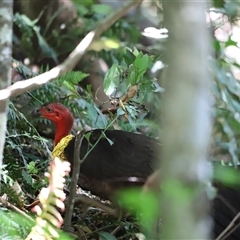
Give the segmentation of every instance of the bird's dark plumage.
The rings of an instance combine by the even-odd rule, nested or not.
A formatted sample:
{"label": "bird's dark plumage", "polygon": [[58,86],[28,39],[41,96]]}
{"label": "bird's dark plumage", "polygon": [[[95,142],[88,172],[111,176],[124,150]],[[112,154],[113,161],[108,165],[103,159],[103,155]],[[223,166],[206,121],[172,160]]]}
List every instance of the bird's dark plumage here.
{"label": "bird's dark plumage", "polygon": [[[107,196],[99,187],[95,188],[97,184],[101,185],[101,182],[109,183],[110,185],[111,180],[128,178],[131,177],[138,177],[146,180],[149,175],[153,172],[158,158],[157,151],[160,146],[157,140],[148,137],[143,135],[117,130],[109,130],[105,131],[105,136],[101,137],[103,130],[98,129],[90,132],[89,141],[85,138],[83,140],[81,145],[80,154],[81,160],[90,148],[89,142],[93,145],[101,138],[97,145],[93,149],[81,166],[80,175],[80,179],[79,179],[81,187],[85,188],[100,196]],[[73,138],[65,149],[64,152],[66,157],[71,164],[73,163],[73,153],[75,138]]]}
{"label": "bird's dark plumage", "polygon": [[[83,188],[90,191],[94,194],[107,199],[111,198],[113,192],[122,186],[143,185],[145,181],[153,172],[156,166],[158,159],[160,145],[158,141],[143,135],[116,130],[106,130],[105,134],[107,138],[103,137],[89,154],[81,166],[78,184]],[[228,226],[233,219],[240,211],[240,188],[227,187],[219,184],[215,184],[218,190],[218,195],[212,202],[211,214],[214,221],[213,232],[216,239]],[[56,132],[54,141],[55,147],[63,137],[68,135],[72,127],[73,121],[73,117],[69,110],[60,103],[52,103],[44,105],[32,113],[32,117],[43,117],[53,121],[56,125]],[[86,138],[83,139],[80,150],[80,158],[82,159],[88,151],[96,142],[102,134],[103,130],[98,129],[90,132],[89,140]],[[73,161],[75,136],[68,144],[64,151],[66,159],[71,163],[73,168]],[[230,235],[222,239],[235,240],[240,239],[240,215],[234,224],[235,229]],[[128,181],[129,177],[136,177],[141,180],[134,182],[134,180]]]}

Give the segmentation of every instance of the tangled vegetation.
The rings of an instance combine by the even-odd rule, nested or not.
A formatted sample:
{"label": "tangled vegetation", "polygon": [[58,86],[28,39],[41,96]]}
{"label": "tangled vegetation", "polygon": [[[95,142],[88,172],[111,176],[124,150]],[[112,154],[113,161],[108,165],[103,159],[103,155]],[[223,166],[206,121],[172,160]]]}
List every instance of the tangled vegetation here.
{"label": "tangled vegetation", "polygon": [[[31,119],[31,112],[34,108],[48,102],[61,102],[71,110],[75,118],[74,133],[87,127],[104,129],[108,126],[113,129],[120,129],[133,132],[141,132],[153,137],[158,137],[159,125],[161,118],[156,112],[161,106],[161,95],[165,93],[161,83],[163,77],[165,65],[164,55],[166,36],[156,38],[144,38],[141,32],[141,19],[135,18],[138,14],[139,9],[117,22],[105,32],[103,36],[92,45],[87,54],[74,70],[51,82],[35,90],[9,100],[8,118],[4,156],[4,165],[1,170],[2,180],[0,192],[1,202],[0,208],[1,214],[0,239],[25,239],[30,232],[34,223],[25,216],[21,216],[22,212],[26,213],[34,219],[31,208],[42,188],[48,186],[48,181],[44,174],[48,166],[53,147],[52,142],[55,127],[45,119]],[[12,63],[13,73],[12,82],[20,81],[44,72],[64,60],[78,42],[90,31],[96,27],[96,23],[112,12],[115,7],[108,4],[99,4],[89,0],[81,2],[72,0],[73,7],[76,11],[74,16],[69,15],[61,23],[59,19],[66,6],[58,7],[49,17],[47,2],[38,14],[29,15],[29,11],[16,1],[14,17],[13,59]],[[213,36],[214,53],[209,57],[211,64],[209,68],[214,77],[211,94],[213,101],[213,108],[214,130],[212,136],[211,160],[218,162],[222,161],[226,164],[237,165],[240,146],[239,130],[240,118],[240,84],[233,74],[231,69],[240,67],[236,61],[227,57],[226,48],[230,46],[237,46],[237,42],[233,40],[230,33],[226,41],[221,41]],[[123,197],[123,203],[135,205],[136,209],[141,209],[145,218],[135,217],[128,217],[118,220],[96,209],[92,208],[84,219],[81,216],[79,206],[76,206],[73,221],[79,234],[84,239],[140,239],[139,234],[149,229],[154,210],[154,201],[150,195],[140,203],[134,200],[139,193],[129,193],[127,197]],[[234,10],[240,7],[239,1],[232,1],[218,5],[220,1],[215,1],[208,12],[218,13],[233,26],[239,17],[239,12]],[[149,27],[155,21],[155,27],[162,26],[163,9],[159,3],[152,1],[147,7],[145,21],[152,11],[156,11],[156,17],[148,21]],[[6,207],[5,200],[20,210],[20,214],[15,214]],[[222,24],[219,19],[210,23],[214,33]],[[144,203],[152,201],[152,211],[145,211]],[[47,25],[43,20],[47,15]]]}

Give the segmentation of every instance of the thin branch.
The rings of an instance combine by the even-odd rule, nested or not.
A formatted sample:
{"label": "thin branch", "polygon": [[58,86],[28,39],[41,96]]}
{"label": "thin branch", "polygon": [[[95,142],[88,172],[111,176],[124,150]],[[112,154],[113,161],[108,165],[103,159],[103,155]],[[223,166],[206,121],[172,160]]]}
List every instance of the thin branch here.
{"label": "thin branch", "polygon": [[78,194],[75,198],[75,203],[80,202],[85,204],[89,206],[93,206],[99,208],[108,213],[108,214],[113,216],[117,218],[119,217],[119,210],[117,208],[113,208],[105,205],[102,203],[83,194]]}
{"label": "thin branch", "polygon": [[[76,192],[76,188],[79,177],[80,170],[80,166],[85,160],[90,153],[92,151],[102,138],[100,134],[100,136],[91,148],[85,155],[81,160],[79,151],[81,144],[85,131],[83,131],[77,133],[74,146],[75,151],[74,152],[74,167],[73,169],[71,183],[69,193],[70,191],[69,197],[67,202],[66,213],[64,220],[64,230],[67,231],[70,229],[71,218],[74,205],[76,198],[75,200]],[[109,124],[102,132],[102,134],[104,134],[106,130],[110,127],[117,117],[116,116]]]}
{"label": "thin branch", "polygon": [[80,155],[79,151],[84,135],[85,131],[80,131],[82,132],[78,132],[75,139],[74,150],[74,167],[72,173],[71,183],[69,191],[69,195],[68,200],[66,206],[66,214],[64,220],[64,225],[63,229],[66,231],[68,231],[71,225],[72,212],[73,212],[75,196],[76,196],[76,187],[78,182],[80,170],[81,163],[80,159]]}
{"label": "thin branch", "polygon": [[128,13],[130,9],[139,5],[143,1],[141,0],[137,1],[133,0],[134,1],[128,1],[126,5],[125,5],[98,24],[95,30],[88,33],[82,41],[78,45],[63,63],[40,75],[36,77],[27,80],[21,81],[15,83],[9,87],[0,91],[0,100],[5,100],[10,97],[14,97],[22,94],[28,91],[31,91],[52,80],[62,75],[68,71],[74,68],[84,55],[94,40],[98,38],[105,31],[109,28],[118,20]]}
{"label": "thin branch", "polygon": [[15,206],[10,203],[2,197],[0,197],[0,202],[5,205],[5,206],[10,208],[22,215],[32,222],[34,222],[34,219],[33,219],[28,215],[24,212]]}
{"label": "thin branch", "polygon": [[226,199],[222,196],[218,194],[217,194],[216,198],[217,198],[225,204],[229,209],[230,212],[230,209],[233,213],[237,213],[238,211],[226,200],[228,199]]}
{"label": "thin branch", "polygon": [[85,235],[81,235],[81,238],[91,235],[94,235],[92,234],[97,233],[104,230],[114,227],[119,224],[115,222],[115,223],[108,225],[102,227],[92,231],[84,234]]}
{"label": "thin branch", "polygon": [[224,235],[234,226],[234,224],[239,217],[240,219],[240,211],[233,219],[229,224],[224,230],[216,239],[217,240],[223,239],[221,238],[225,236]]}
{"label": "thin branch", "polygon": [[231,237],[231,234],[235,232],[240,226],[240,223],[236,224],[232,229],[231,228],[227,234],[226,232],[226,235],[220,240],[224,240],[227,239],[230,235]]}
{"label": "thin branch", "polygon": [[117,232],[123,228],[125,226],[122,224],[119,225],[110,233],[115,236]]}
{"label": "thin branch", "polygon": [[113,108],[109,108],[101,110],[102,113],[105,114],[111,114],[109,113],[115,114],[117,112],[118,108],[119,107],[115,107]]}

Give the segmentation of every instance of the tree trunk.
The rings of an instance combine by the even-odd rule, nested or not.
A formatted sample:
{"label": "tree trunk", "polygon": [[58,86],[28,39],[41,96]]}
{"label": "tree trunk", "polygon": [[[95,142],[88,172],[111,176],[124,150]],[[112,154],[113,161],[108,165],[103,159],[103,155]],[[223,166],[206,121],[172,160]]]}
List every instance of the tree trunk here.
{"label": "tree trunk", "polygon": [[208,69],[208,57],[210,53],[210,41],[209,34],[207,30],[205,14],[205,5],[204,1],[164,1],[163,5],[164,9],[164,18],[166,26],[169,31],[169,37],[167,45],[166,58],[168,66],[164,86],[166,90],[163,99],[163,110],[162,114],[163,118],[163,133],[160,138],[163,139],[161,184],[162,188],[161,204],[163,224],[163,235],[160,239],[210,239],[210,218],[208,215],[209,206],[205,191],[205,183],[210,181],[211,171],[210,167],[205,160],[211,130],[209,98],[210,73]]}
{"label": "tree trunk", "polygon": [[[3,89],[10,85],[11,81],[11,66],[12,46],[12,23],[13,15],[12,11],[13,5],[13,1],[9,0],[1,0],[0,3],[0,59],[0,89]],[[2,166],[3,156],[3,152],[5,141],[5,137],[7,118],[7,100],[4,100],[0,101],[0,167]]]}

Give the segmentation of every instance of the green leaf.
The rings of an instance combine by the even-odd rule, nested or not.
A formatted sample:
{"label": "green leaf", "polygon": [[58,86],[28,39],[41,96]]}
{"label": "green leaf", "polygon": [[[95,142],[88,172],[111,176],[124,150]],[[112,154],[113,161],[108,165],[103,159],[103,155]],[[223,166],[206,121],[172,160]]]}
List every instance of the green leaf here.
{"label": "green leaf", "polygon": [[141,222],[149,231],[151,227],[151,223],[155,218],[158,213],[159,212],[155,210],[158,209],[158,200],[156,196],[152,193],[147,193],[143,194],[141,190],[134,188],[136,189],[130,189],[126,190],[126,189],[119,192],[118,198],[120,202],[120,204],[124,206],[127,209],[132,212],[141,212]]}
{"label": "green leaf", "polygon": [[56,62],[54,63],[58,63],[57,56],[56,52],[51,48],[45,40],[40,33],[40,28],[35,26],[34,29],[35,32],[37,36],[39,45],[41,49],[46,55],[51,57]]}
{"label": "green leaf", "polygon": [[25,34],[28,34],[28,36],[32,36],[33,32],[33,25],[35,25],[28,21],[30,20],[31,21],[29,18],[24,15],[22,15],[18,13],[17,12],[14,16],[14,23],[21,29],[19,30]]}
{"label": "green leaf", "polygon": [[80,2],[79,0],[72,0],[74,4],[80,5],[78,4],[81,3],[81,5],[90,6],[93,4],[94,4],[94,0],[85,0]]}
{"label": "green leaf", "polygon": [[110,140],[102,130],[102,136],[108,141],[110,145],[113,145],[114,143],[111,139]]}
{"label": "green leaf", "polygon": [[132,85],[135,85],[137,81],[137,77],[138,73],[137,69],[132,63],[129,67],[128,73],[127,84],[128,82],[127,87],[128,87]]}
{"label": "green leaf", "polygon": [[80,16],[83,16],[89,13],[89,11],[88,7],[87,7],[83,5],[81,4],[83,3],[75,3],[77,11]]}
{"label": "green leaf", "polygon": [[132,53],[133,53],[136,58],[138,56],[140,52],[138,51],[136,47],[134,47],[134,49]]}
{"label": "green leaf", "polygon": [[88,93],[91,94],[92,94],[92,85],[90,84],[88,84],[86,88]]}
{"label": "green leaf", "polygon": [[26,171],[23,171],[22,174],[26,182],[30,185],[32,185],[33,181],[32,176],[31,178],[31,174],[30,176]]}
{"label": "green leaf", "polygon": [[118,108],[117,111],[117,116],[121,116],[125,114],[125,112],[122,108]]}
{"label": "green leaf", "polygon": [[223,8],[225,3],[225,1],[223,0],[213,0],[213,6],[216,8]]}
{"label": "green leaf", "polygon": [[136,119],[138,114],[137,111],[136,107],[134,106],[127,105],[125,106],[127,111],[133,119]]}
{"label": "green leaf", "polygon": [[85,134],[84,136],[87,140],[89,144],[90,142],[91,131],[86,133]]}
{"label": "green leaf", "polygon": [[107,232],[103,231],[102,231],[98,233],[100,238],[100,240],[117,240],[117,238],[111,234]]}
{"label": "green leaf", "polygon": [[57,230],[59,234],[59,236],[58,240],[73,240],[75,239],[66,233],[62,231],[58,230]]}
{"label": "green leaf", "polygon": [[57,82],[61,83],[65,81],[72,83],[74,85],[78,85],[79,83],[80,82],[88,76],[89,76],[89,74],[79,71],[70,71],[66,73],[60,77],[55,81],[59,81]]}
{"label": "green leaf", "polygon": [[35,174],[38,172],[36,168],[36,165],[34,161],[32,161],[28,164],[27,168],[28,167],[29,174],[30,173]]}
{"label": "green leaf", "polygon": [[141,52],[136,58],[134,62],[134,65],[137,69],[137,74],[138,72],[137,79],[138,81],[144,74],[147,70],[149,66],[150,62],[150,58],[147,54],[143,55]]}
{"label": "green leaf", "polygon": [[238,42],[232,40],[230,36],[228,40],[225,44],[225,47],[232,46],[238,47]]}
{"label": "green leaf", "polygon": [[75,85],[71,84],[70,82],[64,81],[63,84],[73,93],[75,93],[73,94],[78,96],[79,95],[75,88]]}
{"label": "green leaf", "polygon": [[70,81],[72,84],[77,85],[84,79],[90,75],[79,71],[78,72],[74,72],[74,77],[72,77],[72,79]]}
{"label": "green leaf", "polygon": [[121,73],[120,68],[117,64],[114,63],[105,76],[104,81],[104,91],[107,96],[111,96],[111,94],[115,91],[117,86],[119,85],[120,77]]}
{"label": "green leaf", "polygon": [[62,86],[62,84],[66,86],[75,96],[79,96],[79,95],[76,89],[76,85],[77,87],[79,83],[80,82],[88,76],[89,76],[89,74],[81,72],[82,71],[70,71],[68,72],[57,79],[56,81],[58,84],[58,85]]}
{"label": "green leaf", "polygon": [[27,25],[31,27],[34,27],[35,23],[36,24],[35,20],[33,21],[25,15],[23,14],[21,15],[20,15],[23,22]]}
{"label": "green leaf", "polygon": [[219,52],[220,52],[221,48],[220,42],[216,40],[214,40],[213,43],[213,45],[216,51]]}
{"label": "green leaf", "polygon": [[214,179],[221,182],[225,185],[230,186],[239,186],[240,184],[240,179],[239,172],[235,169],[231,167],[223,166],[222,166],[218,164],[217,166],[214,166]]}
{"label": "green leaf", "polygon": [[0,214],[1,227],[0,230],[0,239],[4,239],[15,240],[25,239],[25,238],[29,233],[34,224],[34,223],[21,214],[15,213],[13,211],[9,212],[3,211],[1,209]]}
{"label": "green leaf", "polygon": [[94,106],[94,108],[97,112],[99,117],[100,116],[101,117],[101,121],[104,126],[105,127],[106,127],[108,122],[107,121],[106,116],[102,113],[98,107]]}
{"label": "green leaf", "polygon": [[163,92],[166,90],[164,88],[160,87],[158,83],[155,81],[153,81],[152,86],[154,90],[152,91],[155,92]]}
{"label": "green leaf", "polygon": [[92,5],[92,11],[99,14],[106,15],[111,13],[113,9],[112,8],[110,5],[104,4],[96,4]]}

